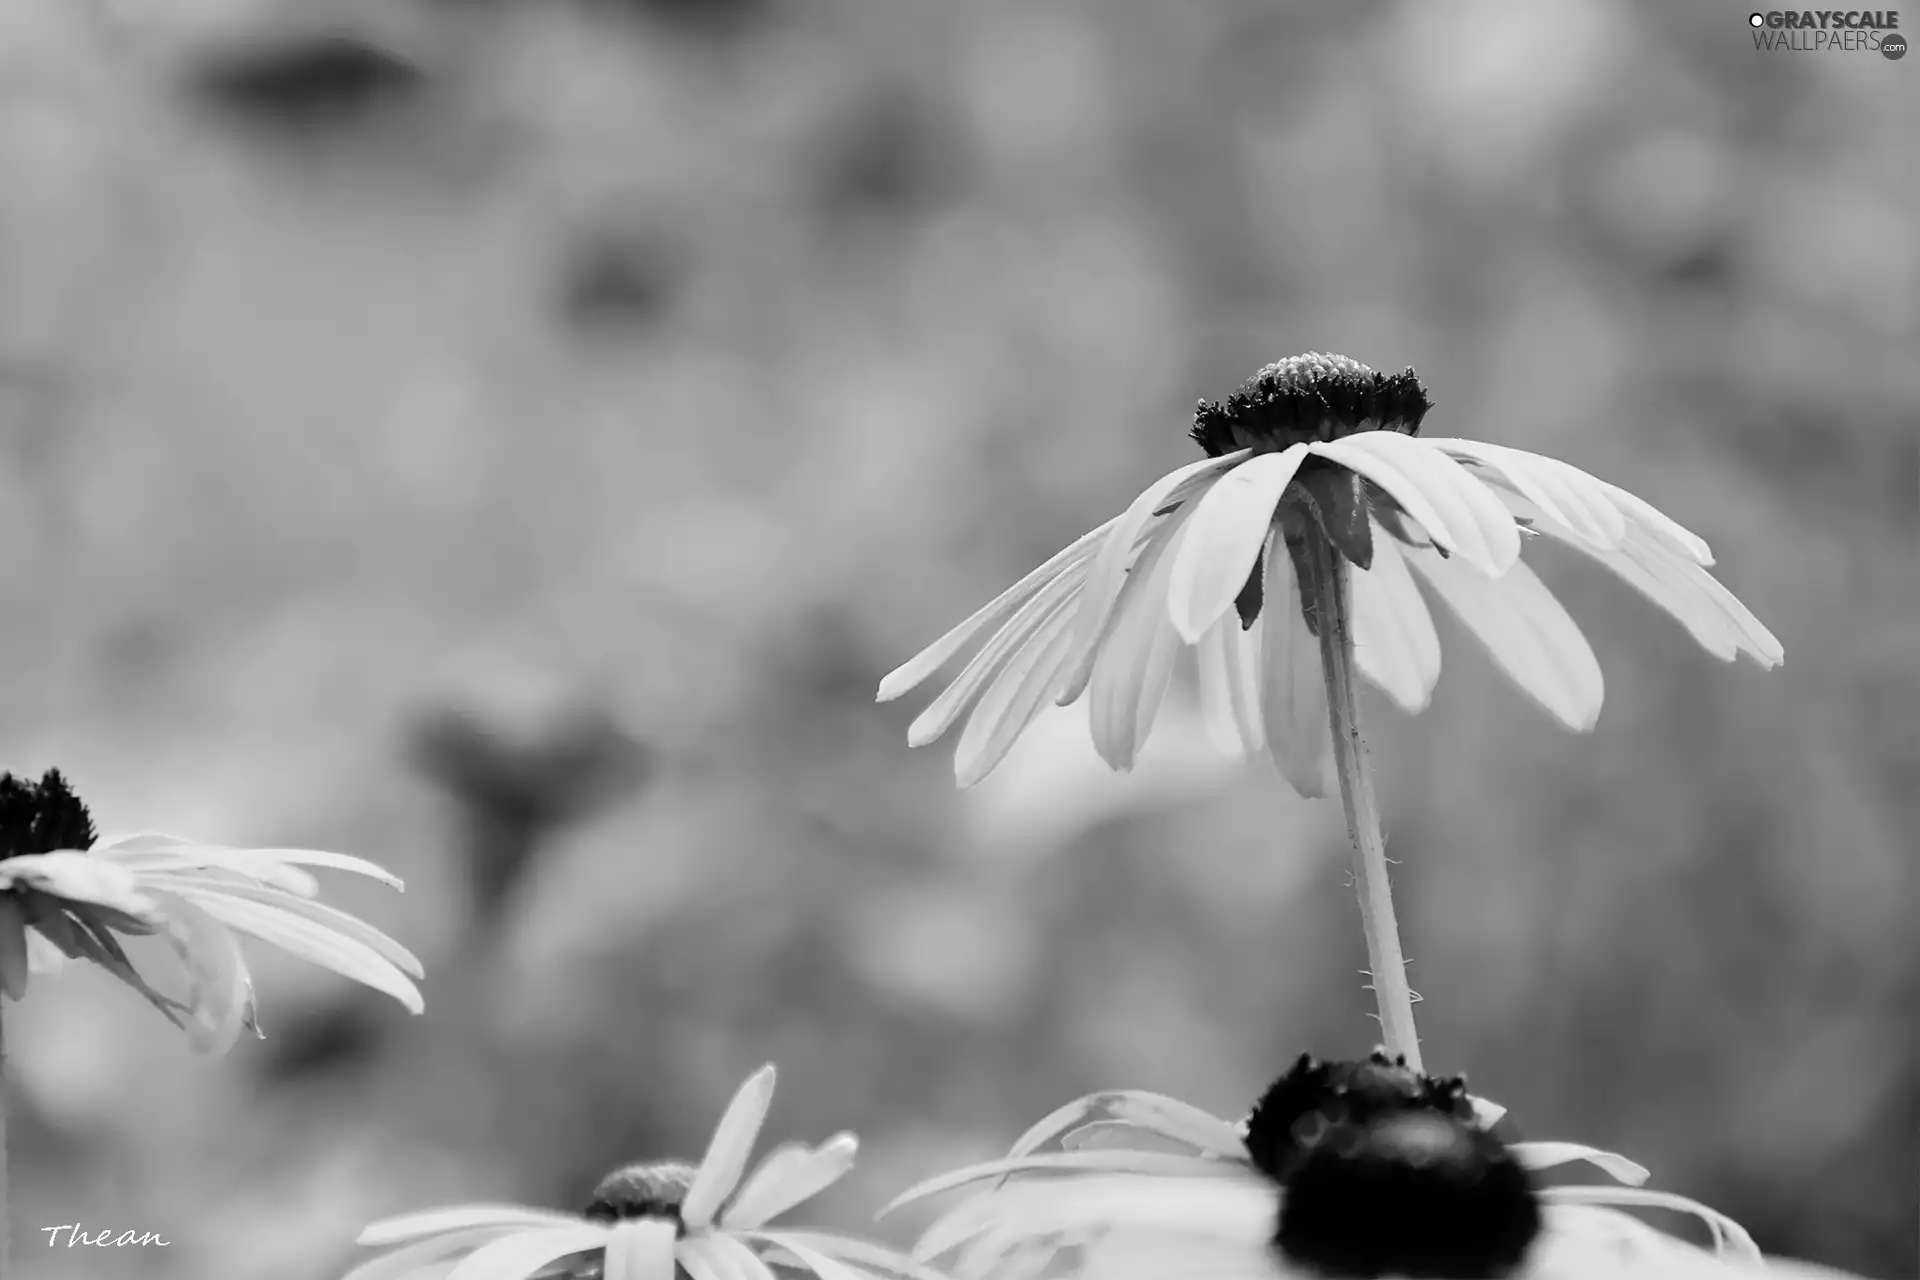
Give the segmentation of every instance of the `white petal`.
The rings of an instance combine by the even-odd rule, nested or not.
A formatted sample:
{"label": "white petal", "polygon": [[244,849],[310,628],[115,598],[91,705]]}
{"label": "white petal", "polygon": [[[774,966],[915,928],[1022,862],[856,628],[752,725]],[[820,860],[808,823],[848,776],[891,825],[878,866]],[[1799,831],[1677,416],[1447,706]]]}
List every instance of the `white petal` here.
{"label": "white petal", "polygon": [[819,1251],[803,1240],[788,1233],[755,1232],[756,1236],[786,1251],[822,1280],[871,1280],[864,1273],[839,1260]]}
{"label": "white petal", "polygon": [[447,1273],[447,1280],[523,1280],[549,1263],[573,1254],[599,1248],[607,1239],[607,1227],[576,1221],[566,1226],[536,1227],[482,1245],[464,1258],[459,1265]]}
{"label": "white petal", "polygon": [[1593,545],[1524,497],[1513,495],[1505,499],[1516,514],[1531,521],[1537,530],[1601,563],[1681,623],[1701,646],[1719,659],[1730,661],[1743,651],[1765,669],[1779,665],[1783,656],[1779,641],[1745,606],[1691,557],[1638,525],[1627,525],[1617,546],[1605,549]]}
{"label": "white petal", "polygon": [[1224,473],[1245,459],[1248,451],[1244,450],[1192,463],[1162,477],[1140,494],[1113,526],[1092,566],[1075,623],[1062,705],[1076,699],[1090,677],[1099,644],[1119,599],[1137,543],[1158,512],[1173,503],[1194,501]]}
{"label": "white petal", "polygon": [[67,958],[55,944],[35,928],[29,927],[26,932],[27,957],[30,974],[53,976],[62,972]]}
{"label": "white petal", "polygon": [[1129,771],[1154,719],[1171,677],[1173,662],[1182,644],[1168,615],[1166,600],[1173,566],[1188,542],[1195,522],[1182,512],[1169,517],[1169,534],[1144,550],[1133,567],[1109,634],[1100,646],[1089,687],[1089,723],[1095,748],[1111,768]]}
{"label": "white petal", "polygon": [[782,1230],[776,1233],[766,1233],[765,1238],[778,1245],[794,1241],[828,1256],[869,1270],[910,1280],[947,1280],[942,1275],[914,1262],[902,1253],[861,1239],[822,1232],[797,1230]]}
{"label": "white petal", "polygon": [[1254,456],[1220,478],[1196,503],[1183,544],[1172,560],[1167,606],[1173,624],[1186,643],[1193,644],[1228,610],[1243,589],[1269,533],[1281,497],[1308,453],[1304,445],[1293,445],[1280,452]]}
{"label": "white petal", "polygon": [[849,1170],[859,1149],[856,1136],[843,1131],[812,1151],[802,1149],[797,1158],[785,1159],[779,1167],[773,1167],[773,1156],[763,1163],[722,1216],[722,1225],[729,1229],[750,1229],[759,1227],[785,1211],[825,1190]]}
{"label": "white petal", "polygon": [[356,856],[329,851],[291,848],[242,848],[209,844],[157,833],[138,833],[97,842],[91,853],[109,857],[128,866],[171,865],[176,861],[190,865],[222,868],[311,897],[313,890],[290,888],[295,882],[313,886],[314,880],[299,868],[310,867],[347,872],[374,879],[397,891],[404,890],[404,881],[379,865]]}
{"label": "white petal", "polygon": [[662,1218],[643,1218],[618,1222],[610,1230],[606,1241],[602,1280],[675,1280],[677,1224]]}
{"label": "white petal", "polygon": [[416,1015],[423,1011],[423,1000],[417,987],[398,967],[367,945],[328,926],[275,905],[224,895],[197,893],[194,904],[224,924],[258,938],[311,962],[390,996]]}
{"label": "white petal", "polygon": [[173,895],[162,895],[166,916],[166,936],[181,960],[189,978],[188,1005],[192,1013],[186,1029],[191,1047],[198,1052],[221,1055],[231,1050],[243,1030],[254,1022],[254,995],[248,968],[232,930],[195,905]]}
{"label": "white petal", "polygon": [[70,851],[19,855],[0,860],[0,888],[19,882],[41,892],[75,901],[97,904],[143,918],[150,916],[154,903],[141,890],[137,877],[125,868],[88,854]]}
{"label": "white petal", "polygon": [[1020,734],[1043,709],[1064,678],[1064,668],[1074,642],[1074,603],[1070,600],[1044,621],[1022,650],[1012,657],[981,697],[964,730],[955,755],[956,785],[966,789],[984,778],[1002,760]]}
{"label": "white petal", "polygon": [[303,917],[362,944],[412,978],[419,979],[425,975],[417,957],[386,934],[354,916],[325,904],[269,887],[182,873],[156,872],[149,879],[157,887],[163,885],[181,896],[197,901],[210,897],[245,900],[267,904]]}
{"label": "white petal", "polygon": [[1244,1156],[1245,1144],[1233,1126],[1201,1109],[1166,1095],[1136,1090],[1108,1090],[1086,1095],[1055,1110],[1027,1130],[1010,1149],[1008,1159],[1018,1159],[1104,1119],[1173,1139],[1210,1154]]}
{"label": "white petal", "polygon": [[1428,443],[1463,461],[1470,461],[1485,469],[1485,478],[1526,498],[1554,519],[1564,524],[1573,536],[1601,548],[1617,546],[1625,532],[1625,519],[1596,480],[1576,468],[1552,458],[1478,441],[1428,438]]}
{"label": "white petal", "polygon": [[445,1261],[522,1228],[511,1226],[490,1226],[445,1233],[417,1241],[362,1264],[347,1274],[342,1280],[407,1280],[422,1268]]}
{"label": "white petal", "polygon": [[1691,1199],[1671,1193],[1638,1187],[1601,1185],[1597,1186],[1553,1186],[1540,1189],[1542,1200],[1554,1205],[1598,1205],[1664,1209],[1694,1217],[1704,1223],[1714,1238],[1717,1252],[1744,1261],[1763,1262],[1762,1254],[1745,1229],[1725,1215]]}
{"label": "white petal", "polygon": [[1376,521],[1372,527],[1373,563],[1369,571],[1353,566],[1349,576],[1355,658],[1360,671],[1411,715],[1425,710],[1441,670],[1441,651],[1431,617],[1395,541]]}
{"label": "white petal", "polygon": [[1262,713],[1270,756],[1286,781],[1302,798],[1322,798],[1333,793],[1332,743],[1319,641],[1307,629],[1290,554],[1277,535],[1266,558],[1267,571],[1262,609],[1263,647]]}
{"label": "white petal", "polygon": [[1632,493],[1594,477],[1593,482],[1599,486],[1628,519],[1629,523],[1637,525],[1699,566],[1710,566],[1715,562],[1708,544],[1698,536]]}
{"label": "white petal", "polygon": [[[1316,444],[1309,447],[1321,453],[1337,444],[1385,465],[1402,480],[1401,489],[1416,488],[1447,531],[1444,539],[1429,528],[1429,534],[1490,576],[1500,576],[1520,555],[1520,534],[1511,514],[1473,473],[1441,449],[1425,441],[1393,431],[1360,432],[1328,445]],[[1405,507],[1400,495],[1368,471],[1364,472]]]}
{"label": "white petal", "polygon": [[710,1226],[724,1201],[738,1185],[770,1105],[776,1082],[776,1068],[770,1063],[753,1074],[740,1086],[722,1117],[681,1206],[682,1218],[690,1229]]}
{"label": "white petal", "polygon": [[1518,1161],[1528,1169],[1536,1172],[1579,1161],[1590,1163],[1624,1184],[1635,1186],[1643,1185],[1651,1176],[1650,1170],[1620,1155],[1575,1143],[1563,1142],[1521,1142],[1512,1144],[1510,1149]]}
{"label": "white petal", "polygon": [[1119,521],[1118,516],[1081,537],[885,677],[879,687],[876,700],[884,703],[911,691],[940,668],[977,635],[997,625],[1060,573],[1091,560],[1106,536]]}
{"label": "white petal", "polygon": [[775,1280],[775,1272],[750,1249],[732,1236],[721,1233],[709,1233],[683,1240],[676,1251],[680,1262],[694,1280]]}
{"label": "white petal", "polygon": [[1481,1097],[1468,1094],[1467,1099],[1472,1111],[1475,1123],[1482,1129],[1491,1130],[1507,1113],[1508,1108]]}
{"label": "white petal", "polygon": [[985,644],[950,685],[909,726],[908,740],[911,747],[924,746],[942,736],[977,700],[980,693],[1030,641],[1045,621],[1077,598],[1084,587],[1086,568],[1084,563],[1065,570],[1035,594]]}
{"label": "white petal", "polygon": [[1428,548],[1408,548],[1406,557],[1523,691],[1570,730],[1586,733],[1596,723],[1604,698],[1604,681],[1597,660],[1580,629],[1524,562],[1516,562],[1503,578],[1490,580]]}
{"label": "white petal", "polygon": [[435,1235],[478,1228],[537,1228],[582,1224],[579,1216],[500,1203],[474,1203],[414,1212],[376,1221],[362,1230],[356,1241],[360,1245],[374,1247],[398,1244]]}
{"label": "white petal", "polygon": [[926,1180],[905,1191],[881,1209],[876,1217],[884,1216],[912,1202],[977,1183],[992,1181],[1023,1173],[1046,1172],[1112,1173],[1177,1175],[1184,1174],[1212,1175],[1221,1171],[1220,1163],[1200,1157],[1152,1152],[1102,1150],[1104,1151],[1031,1154],[1015,1159],[992,1161],[964,1167]]}
{"label": "white petal", "polygon": [[1208,734],[1225,753],[1246,757],[1265,747],[1265,732],[1260,706],[1261,652],[1261,620],[1257,617],[1252,627],[1244,628],[1236,611],[1223,614],[1197,646],[1201,705]]}

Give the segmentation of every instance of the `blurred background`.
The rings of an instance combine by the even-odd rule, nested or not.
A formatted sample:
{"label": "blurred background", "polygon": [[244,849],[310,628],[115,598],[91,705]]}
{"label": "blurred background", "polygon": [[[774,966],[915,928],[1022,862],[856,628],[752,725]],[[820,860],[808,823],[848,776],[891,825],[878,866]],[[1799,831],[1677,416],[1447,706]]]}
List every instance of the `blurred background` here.
{"label": "blurred background", "polygon": [[[1267,770],[1220,759],[1179,691],[1134,776],[1108,776],[1072,709],[1044,720],[987,785],[955,793],[949,745],[909,752],[904,731],[923,698],[875,708],[880,676],[1193,451],[1190,412],[1277,356],[1318,348],[1421,372],[1438,405],[1427,427],[1554,454],[1646,496],[1712,542],[1722,577],[1784,641],[1783,670],[1719,665],[1623,583],[1549,546],[1529,554],[1592,638],[1610,685],[1597,732],[1566,736],[1511,688],[1449,617],[1435,705],[1416,720],[1368,703],[1429,1062],[1511,1108],[1518,1132],[1616,1148],[1749,1225],[1765,1247],[1885,1277],[1913,1276],[1920,1163],[1920,948],[1913,931],[1920,764],[1915,564],[1920,412],[1920,60],[1753,50],[1744,7],[1557,0],[1518,5],[759,0],[5,0],[0,29],[0,763],[68,771],[104,826],[357,851],[404,874],[409,891],[330,890],[423,955],[429,1017],[257,948],[266,1040],[207,1063],[135,996],[91,971],[43,983],[8,1013],[15,1265],[23,1277],[337,1278],[369,1218],[465,1198],[579,1206],[602,1173],[636,1157],[697,1156],[730,1091],[764,1060],[783,1070],[767,1140],[861,1133],[856,1174],[805,1212],[845,1227],[917,1177],[994,1153],[1051,1107],[1094,1087],[1157,1088],[1234,1117],[1295,1054],[1359,1055],[1374,1042],[1338,806],[1296,802]],[[159,1231],[167,1249],[49,1250],[42,1227]]]}

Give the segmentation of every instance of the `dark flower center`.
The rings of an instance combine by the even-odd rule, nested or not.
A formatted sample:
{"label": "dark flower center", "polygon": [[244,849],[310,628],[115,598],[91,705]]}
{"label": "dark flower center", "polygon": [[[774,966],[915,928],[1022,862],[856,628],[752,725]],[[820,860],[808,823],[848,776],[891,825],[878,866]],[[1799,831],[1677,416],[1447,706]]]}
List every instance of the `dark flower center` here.
{"label": "dark flower center", "polygon": [[48,770],[37,783],[22,780],[9,773],[0,773],[0,857],[43,853],[59,850],[87,850],[97,837],[88,810],[58,770]]}
{"label": "dark flower center", "polygon": [[655,1218],[669,1220],[683,1230],[681,1206],[696,1174],[694,1167],[678,1162],[663,1161],[626,1166],[606,1176],[595,1189],[583,1216],[592,1220],[607,1222],[632,1219]]}
{"label": "dark flower center", "polygon": [[1275,1241],[1289,1258],[1336,1277],[1446,1277],[1450,1280],[1499,1280],[1516,1265],[1539,1230],[1539,1210],[1529,1178],[1500,1140],[1478,1127],[1463,1077],[1430,1078],[1377,1051],[1364,1060],[1321,1062],[1304,1053],[1263,1095],[1248,1118],[1246,1143],[1251,1163],[1285,1188]]}
{"label": "dark flower center", "polygon": [[1310,1153],[1287,1185],[1275,1241],[1288,1258],[1335,1277],[1373,1278],[1386,1276],[1456,1280],[1501,1280],[1519,1265],[1540,1228],[1540,1209],[1528,1175],[1499,1139],[1468,1122],[1433,1112],[1407,1109],[1362,1124],[1339,1126]]}
{"label": "dark flower center", "polygon": [[1305,1053],[1262,1096],[1249,1115],[1247,1141],[1250,1158],[1258,1169],[1285,1184],[1319,1142],[1338,1126],[1367,1123],[1379,1116],[1412,1109],[1470,1122],[1474,1119],[1464,1077],[1437,1079],[1414,1072],[1401,1060],[1376,1051],[1365,1060],[1322,1062]]}
{"label": "dark flower center", "polygon": [[1346,356],[1311,352],[1270,363],[1222,402],[1200,401],[1190,435],[1211,457],[1246,448],[1259,452],[1275,452],[1297,443],[1332,440],[1363,430],[1388,430],[1413,435],[1432,404],[1412,367],[1398,374],[1382,374]]}

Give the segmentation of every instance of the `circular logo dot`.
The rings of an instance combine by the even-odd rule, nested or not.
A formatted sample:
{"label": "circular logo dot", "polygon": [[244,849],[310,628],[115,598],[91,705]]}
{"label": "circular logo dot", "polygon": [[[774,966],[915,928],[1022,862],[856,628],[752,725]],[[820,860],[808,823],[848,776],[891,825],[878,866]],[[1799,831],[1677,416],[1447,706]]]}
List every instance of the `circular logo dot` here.
{"label": "circular logo dot", "polygon": [[1750,13],[1749,20],[1750,27],[1759,28],[1763,26],[1765,22],[1765,14],[1758,12]]}
{"label": "circular logo dot", "polygon": [[1903,36],[1896,34],[1892,34],[1882,37],[1880,49],[1884,56],[1890,60],[1897,60],[1904,56],[1907,50],[1907,44]]}

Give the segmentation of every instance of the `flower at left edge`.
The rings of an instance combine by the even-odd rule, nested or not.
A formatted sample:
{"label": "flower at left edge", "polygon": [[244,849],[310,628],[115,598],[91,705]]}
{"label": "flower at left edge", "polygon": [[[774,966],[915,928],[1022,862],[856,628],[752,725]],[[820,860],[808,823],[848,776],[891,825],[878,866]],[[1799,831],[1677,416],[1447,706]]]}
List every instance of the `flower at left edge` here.
{"label": "flower at left edge", "polygon": [[749,1160],[772,1101],[777,1072],[769,1063],[741,1084],[721,1118],[698,1167],[672,1161],[632,1164],[604,1178],[583,1212],[575,1214],[501,1204],[469,1204],[422,1211],[373,1223],[359,1237],[361,1245],[398,1247],[357,1267],[346,1280],[671,1280],[682,1271],[693,1280],[771,1280],[809,1274],[817,1280],[945,1280],[941,1274],[879,1244],[842,1234],[768,1226],[773,1219],[822,1192],[849,1171],[857,1151],[856,1137],[843,1131],[817,1146],[793,1142],[776,1147],[749,1172]]}
{"label": "flower at left edge", "polygon": [[[90,813],[58,770],[50,770],[36,783],[0,774],[0,929],[0,991],[15,1001],[24,997],[31,974],[56,971],[66,958],[91,960],[134,989],[184,1031],[200,1052],[226,1053],[245,1029],[260,1035],[250,971],[236,935],[244,933],[390,996],[416,1015],[424,1008],[415,980],[423,977],[419,961],[399,943],[356,917],[317,901],[319,886],[307,867],[365,875],[399,891],[403,882],[375,864],[349,855],[316,850],[236,848],[154,833],[97,838]],[[159,937],[175,952],[185,970],[188,988],[184,1000],[159,991],[133,964],[120,940],[129,937]]]}

